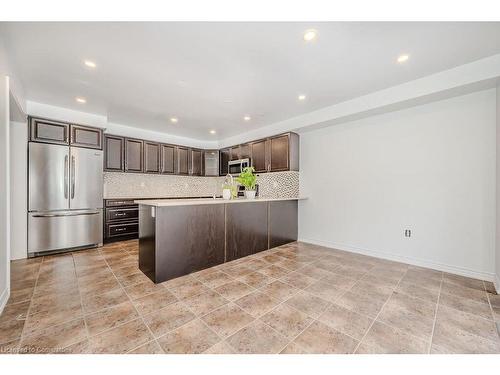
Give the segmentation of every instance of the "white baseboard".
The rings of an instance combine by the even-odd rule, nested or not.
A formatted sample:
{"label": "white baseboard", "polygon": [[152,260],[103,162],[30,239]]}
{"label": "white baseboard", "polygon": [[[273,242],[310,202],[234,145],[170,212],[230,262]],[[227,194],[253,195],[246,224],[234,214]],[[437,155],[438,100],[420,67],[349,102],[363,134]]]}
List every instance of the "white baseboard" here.
{"label": "white baseboard", "polygon": [[300,238],[299,241],[306,242],[318,245],[346,251],[374,257],[405,263],[413,265],[437,270],[459,275],[487,281],[495,282],[496,289],[499,290],[500,285],[500,281],[497,276],[495,281],[495,273],[479,271],[457,266],[404,256],[381,251],[362,248],[346,244],[338,243],[307,238]]}
{"label": "white baseboard", "polygon": [[10,295],[10,293],[9,289],[5,289],[0,296],[0,315],[1,315],[5,306],[6,305]]}
{"label": "white baseboard", "polygon": [[497,294],[500,294],[500,275],[496,274],[495,273],[495,277],[493,282],[496,290]]}

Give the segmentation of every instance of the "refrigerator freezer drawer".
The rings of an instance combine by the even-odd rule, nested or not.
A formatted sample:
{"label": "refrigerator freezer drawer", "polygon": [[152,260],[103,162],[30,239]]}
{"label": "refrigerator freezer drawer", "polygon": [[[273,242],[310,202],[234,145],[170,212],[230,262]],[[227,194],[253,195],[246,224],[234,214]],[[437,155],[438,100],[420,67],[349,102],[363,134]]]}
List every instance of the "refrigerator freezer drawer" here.
{"label": "refrigerator freezer drawer", "polygon": [[102,244],[102,210],[83,210],[81,211],[34,212],[28,213],[28,254],[31,255],[42,252],[67,249],[79,247],[88,247]]}

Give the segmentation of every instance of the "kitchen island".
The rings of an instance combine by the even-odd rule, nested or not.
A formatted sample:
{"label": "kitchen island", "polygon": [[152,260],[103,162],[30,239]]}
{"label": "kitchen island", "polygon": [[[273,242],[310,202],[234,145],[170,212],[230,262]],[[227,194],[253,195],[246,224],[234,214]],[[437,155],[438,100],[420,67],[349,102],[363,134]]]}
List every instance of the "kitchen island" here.
{"label": "kitchen island", "polygon": [[305,198],[282,198],[272,199],[258,198],[253,200],[241,199],[228,200],[218,199],[139,200],[134,201],[139,205],[139,267],[153,282],[158,283],[243,257],[297,240],[298,222],[298,200]]}

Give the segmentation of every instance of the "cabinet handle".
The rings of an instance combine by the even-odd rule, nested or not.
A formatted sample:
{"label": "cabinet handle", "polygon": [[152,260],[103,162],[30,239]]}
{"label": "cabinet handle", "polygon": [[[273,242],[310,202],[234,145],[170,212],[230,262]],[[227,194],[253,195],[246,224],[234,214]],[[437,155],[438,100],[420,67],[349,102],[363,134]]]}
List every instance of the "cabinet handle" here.
{"label": "cabinet handle", "polygon": [[125,216],[126,216],[126,213],[115,213],[115,216],[120,216],[118,217]]}
{"label": "cabinet handle", "polygon": [[124,231],[127,229],[125,228],[116,228],[115,231],[118,232]]}

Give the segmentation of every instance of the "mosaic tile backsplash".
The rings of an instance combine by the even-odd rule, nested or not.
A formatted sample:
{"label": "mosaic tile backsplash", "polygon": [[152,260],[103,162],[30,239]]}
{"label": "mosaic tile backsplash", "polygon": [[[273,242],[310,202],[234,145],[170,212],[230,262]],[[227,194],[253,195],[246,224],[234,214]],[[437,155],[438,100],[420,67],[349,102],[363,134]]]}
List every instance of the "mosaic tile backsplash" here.
{"label": "mosaic tile backsplash", "polygon": [[[222,184],[225,177],[202,177],[180,176],[127,173],[109,172],[104,172],[104,199],[123,198],[151,198],[190,197],[211,196],[215,194],[219,196],[222,194]],[[259,193],[261,197],[270,198],[290,198],[299,196],[299,172],[289,171],[291,172],[281,172],[269,173],[258,175]]]}

